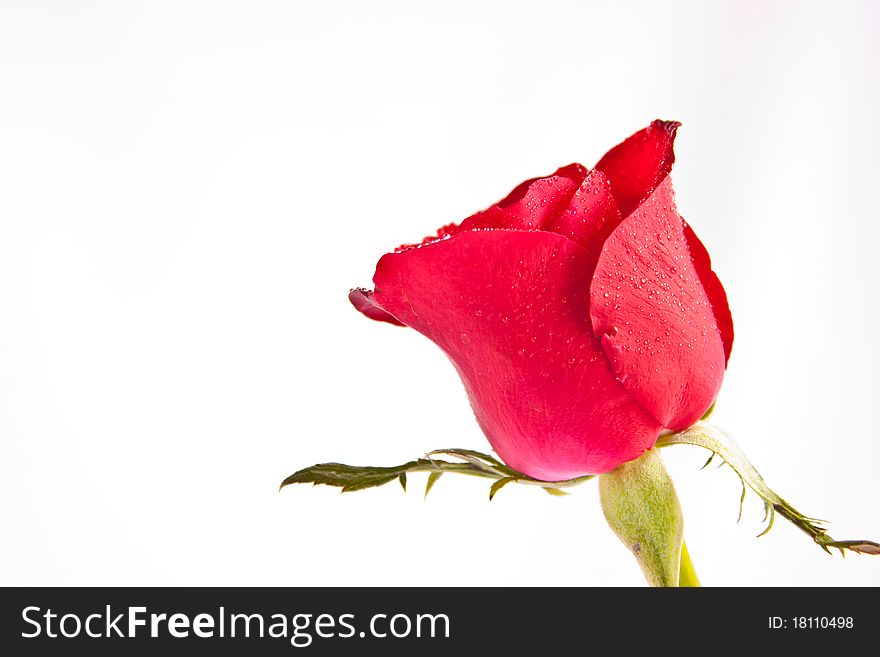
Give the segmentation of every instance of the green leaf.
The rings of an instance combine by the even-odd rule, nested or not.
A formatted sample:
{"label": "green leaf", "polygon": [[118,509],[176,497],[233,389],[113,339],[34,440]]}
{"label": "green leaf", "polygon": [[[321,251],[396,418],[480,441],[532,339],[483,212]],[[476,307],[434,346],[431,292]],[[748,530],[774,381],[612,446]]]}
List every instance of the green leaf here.
{"label": "green leaf", "polygon": [[494,482],[490,488],[489,497],[490,502],[499,490],[506,485],[517,480],[513,477],[504,477]]}
{"label": "green leaf", "polygon": [[304,483],[327,485],[341,488],[344,493],[379,486],[402,477],[401,483],[405,485],[405,473],[410,470],[420,465],[420,461],[411,461],[402,465],[390,467],[353,466],[337,463],[330,463],[318,464],[301,470],[286,478],[281,484],[281,488],[291,484]]}
{"label": "green leaf", "polygon": [[570,494],[565,491],[558,488],[553,487],[549,486],[544,486],[543,489],[549,494],[553,496],[567,496]]}
{"label": "green leaf", "polygon": [[431,472],[428,477],[424,494],[425,499],[431,490],[437,481],[442,476],[443,472]]}

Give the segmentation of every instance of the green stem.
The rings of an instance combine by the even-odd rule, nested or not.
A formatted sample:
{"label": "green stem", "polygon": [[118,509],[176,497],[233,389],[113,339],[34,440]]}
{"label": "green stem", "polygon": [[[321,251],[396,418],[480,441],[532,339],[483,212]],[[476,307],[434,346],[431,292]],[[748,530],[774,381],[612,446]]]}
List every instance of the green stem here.
{"label": "green stem", "polygon": [[683,540],[680,562],[679,587],[702,587],[696,573],[692,562],[685,542]]}

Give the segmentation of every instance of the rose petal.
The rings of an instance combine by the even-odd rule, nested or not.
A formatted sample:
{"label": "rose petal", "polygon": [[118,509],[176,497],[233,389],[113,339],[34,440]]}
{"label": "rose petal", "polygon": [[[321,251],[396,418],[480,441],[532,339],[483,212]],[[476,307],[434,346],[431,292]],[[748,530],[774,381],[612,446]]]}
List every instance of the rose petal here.
{"label": "rose petal", "polygon": [[587,169],[579,164],[571,164],[556,171],[553,175],[529,180],[518,185],[506,198],[494,205],[465,219],[455,232],[461,232],[481,228],[505,228],[525,230],[539,230],[545,222],[554,218],[567,208],[574,195],[587,175]]}
{"label": "rose petal", "polygon": [[[521,184],[502,201],[486,210],[472,216],[458,225],[450,223],[418,243],[399,246],[395,251],[399,252],[423,247],[461,232],[490,228],[509,228],[525,230],[545,230],[561,234],[579,243],[587,249],[594,265],[598,257],[602,244],[621,219],[607,179],[600,171],[588,171],[577,163],[561,168],[551,176],[529,180]],[[349,297],[355,307],[370,318],[395,324],[400,323],[369,299],[372,292],[359,288],[351,291]],[[589,280],[593,269],[590,269],[585,280]]]}
{"label": "rose petal", "polygon": [[655,120],[650,126],[636,133],[606,153],[595,168],[601,171],[608,177],[621,214],[625,217],[653,192],[669,173],[675,160],[673,149],[673,144],[677,129],[681,124],[674,121]]}
{"label": "rose petal", "polygon": [[457,224],[453,223],[449,223],[439,228],[434,235],[427,236],[417,243],[404,244],[396,248],[395,251],[401,251],[425,245],[446,238],[455,232],[458,228]]}
{"label": "rose petal", "polygon": [[734,336],[734,330],[731,312],[728,303],[726,293],[718,277],[712,269],[710,257],[705,247],[689,225],[684,221],[684,232],[694,266],[713,309],[713,313],[721,336],[725,355],[725,363],[729,360]]}
{"label": "rose petal", "polygon": [[620,223],[621,217],[607,177],[601,171],[593,170],[588,173],[564,210],[542,223],[541,229],[563,235],[583,246],[590,254],[594,262],[598,259],[602,246],[607,238]]}
{"label": "rose petal", "polygon": [[479,423],[498,455],[513,468],[538,479],[555,480],[608,471],[638,456],[653,445],[661,426],[615,379],[599,340],[592,334],[588,306],[588,273],[594,267],[588,251],[559,234],[505,230],[462,231],[449,239],[383,257],[376,268],[374,302],[401,321],[426,335],[443,349],[459,371]]}
{"label": "rose petal", "polygon": [[351,289],[349,295],[349,300],[356,309],[369,318],[378,321],[382,321],[401,326],[405,325],[392,315],[374,303],[373,292],[362,288]]}
{"label": "rose petal", "polygon": [[674,206],[671,179],[666,178],[652,195],[624,220],[606,242],[591,284],[590,307],[593,329],[601,341],[615,374],[624,386],[664,427],[674,430],[687,428],[702,416],[717,396],[725,369],[724,349],[712,307],[690,255],[682,221]]}
{"label": "rose petal", "polygon": [[620,222],[621,217],[607,177],[598,170],[589,171],[579,164],[571,164],[556,171],[553,175],[526,181],[513,190],[504,200],[489,208],[468,218],[458,227],[446,231],[450,234],[484,228],[506,228],[524,230],[541,230],[558,233],[576,242],[590,251],[594,261],[598,259],[602,244]]}

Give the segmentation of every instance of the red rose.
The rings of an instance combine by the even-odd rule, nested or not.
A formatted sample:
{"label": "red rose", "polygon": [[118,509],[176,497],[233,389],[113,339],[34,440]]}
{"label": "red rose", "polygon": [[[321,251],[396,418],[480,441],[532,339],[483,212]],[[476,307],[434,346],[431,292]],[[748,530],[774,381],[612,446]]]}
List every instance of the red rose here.
{"label": "red rose", "polygon": [[673,142],[679,123],[656,121],[607,153],[592,171],[576,163],[559,169],[554,175],[523,182],[502,201],[416,245],[404,246],[380,258],[373,281],[375,290],[352,289],[350,300],[367,317],[416,329],[438,344],[457,367],[480,426],[501,458],[513,468],[540,480],[557,480],[607,472],[651,449],[661,431],[681,431],[697,421],[714,402],[722,381],[733,338],[732,322],[723,288],[712,270],[706,249],[676,211],[669,173],[674,161]]}

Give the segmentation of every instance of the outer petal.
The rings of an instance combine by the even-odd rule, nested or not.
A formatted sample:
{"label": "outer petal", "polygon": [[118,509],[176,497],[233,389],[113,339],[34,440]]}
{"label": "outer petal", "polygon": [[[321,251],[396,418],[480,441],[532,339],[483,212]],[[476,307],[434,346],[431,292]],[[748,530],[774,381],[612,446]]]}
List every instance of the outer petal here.
{"label": "outer petal", "polygon": [[711,267],[711,261],[707,250],[689,225],[684,221],[684,232],[694,266],[713,309],[714,316],[721,336],[725,355],[725,362],[729,361],[734,335],[734,330],[732,318],[725,291],[718,277]]}
{"label": "outer petal", "polygon": [[462,232],[448,239],[383,257],[376,268],[374,301],[399,320],[428,336],[444,350],[459,371],[478,421],[497,453],[512,467],[538,479],[555,480],[606,471],[635,458],[653,445],[661,426],[617,381],[592,330],[589,319],[587,273],[594,267],[587,250],[557,233],[492,230]]}
{"label": "outer petal", "polygon": [[[544,230],[564,235],[587,249],[593,267],[598,259],[603,242],[619,223],[621,218],[606,177],[599,171],[588,171],[578,164],[560,168],[554,175],[524,182],[499,203],[465,220],[461,225],[449,224],[442,227],[433,235],[416,244],[405,244],[394,250],[400,252],[423,247],[462,232],[492,228],[508,228],[524,230]],[[380,307],[370,291],[358,287],[350,292],[349,298],[355,308],[371,319],[401,325],[399,321]],[[593,270],[590,266],[583,281],[589,281]]]}
{"label": "outer petal", "polygon": [[651,194],[670,172],[674,161],[673,143],[680,122],[655,120],[650,126],[636,133],[612,149],[597,163],[596,168],[604,173],[610,181],[618,205],[623,216],[627,216],[645,199]]}
{"label": "outer petal", "polygon": [[614,372],[627,390],[652,413],[664,427],[674,430],[684,429],[700,418],[717,396],[725,368],[725,353],[713,309],[690,255],[682,220],[675,209],[670,178],[666,178],[652,195],[625,219],[606,242],[591,285],[590,310],[594,332],[601,340]]}
{"label": "outer petal", "polygon": [[571,164],[557,170],[553,175],[529,180],[520,184],[503,200],[481,212],[476,213],[461,223],[457,232],[481,228],[505,228],[527,230],[541,229],[545,222],[552,220],[566,209],[587,175],[587,169],[579,164]]}

